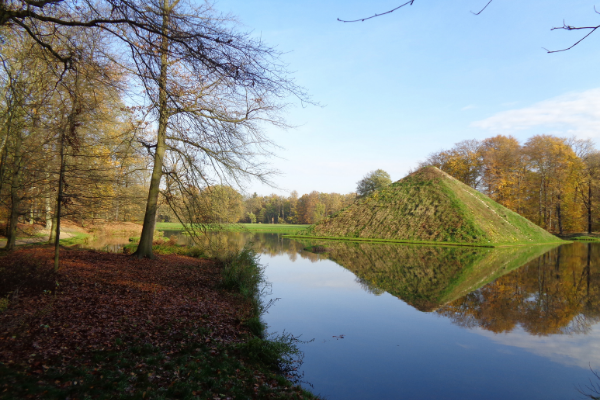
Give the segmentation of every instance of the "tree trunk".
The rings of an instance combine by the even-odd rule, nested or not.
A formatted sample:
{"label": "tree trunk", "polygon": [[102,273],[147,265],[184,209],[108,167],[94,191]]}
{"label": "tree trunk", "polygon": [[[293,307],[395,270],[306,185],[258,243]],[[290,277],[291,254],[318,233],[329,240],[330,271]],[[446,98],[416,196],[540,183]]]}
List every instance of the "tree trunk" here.
{"label": "tree trunk", "polygon": [[54,240],[56,236],[57,218],[55,217],[57,217],[56,213],[52,216],[51,221],[51,227],[49,235],[49,239],[48,243],[50,244],[54,243]]}
{"label": "tree trunk", "polygon": [[562,235],[563,233],[562,215],[561,208],[561,195],[558,195],[557,210],[557,217],[559,229],[559,234]]}
{"label": "tree trunk", "polygon": [[53,228],[55,229],[54,246],[54,268],[57,272],[59,268],[59,252],[60,230],[60,225],[63,197],[63,190],[64,172],[65,168],[64,164],[64,142],[65,132],[63,132],[61,136],[60,147],[60,161],[59,180],[57,197],[55,218],[54,219]]}
{"label": "tree trunk", "polygon": [[588,216],[587,214],[588,220],[588,234],[592,233],[592,187],[591,179],[588,183]]}
{"label": "tree trunk", "polygon": [[170,9],[169,6],[169,0],[164,0],[163,19],[163,35],[161,41],[161,68],[159,80],[159,121],[157,143],[154,158],[154,163],[148,196],[142,231],[139,244],[137,249],[133,256],[140,258],[154,258],[152,251],[153,236],[155,227],[158,199],[160,188],[164,155],[166,148],[166,133],[169,116],[168,112],[167,95],[166,91],[168,67],[168,50],[169,44],[166,34],[168,29]]}
{"label": "tree trunk", "polygon": [[538,225],[541,226],[542,226],[542,202],[543,184],[543,180],[540,184],[539,193],[539,199],[538,218]]}
{"label": "tree trunk", "polygon": [[20,209],[20,199],[18,191],[21,186],[21,170],[22,156],[21,152],[22,138],[21,133],[17,132],[15,136],[15,148],[14,152],[15,156],[13,162],[11,185],[10,191],[11,201],[11,206],[8,226],[7,229],[7,242],[4,250],[13,250],[16,243],[18,220]]}
{"label": "tree trunk", "polygon": [[[45,211],[46,229],[51,228],[52,222],[52,211],[51,206],[50,193],[48,193],[48,194],[45,198]],[[48,180],[49,175],[47,172],[46,176],[47,180]]]}
{"label": "tree trunk", "polygon": [[0,192],[1,194],[4,182],[4,176],[5,176],[4,172],[6,169],[7,149],[8,148],[4,147],[1,154],[0,161]]}
{"label": "tree trunk", "polygon": [[36,214],[35,210],[36,200],[33,196],[31,201],[30,208],[30,218],[29,223],[30,225],[34,224],[35,214]]}
{"label": "tree trunk", "polygon": [[18,221],[20,201],[18,193],[18,176],[20,175],[17,171],[13,176],[11,188],[11,207],[9,221],[7,229],[7,242],[4,250],[13,250],[15,246],[16,242]]}

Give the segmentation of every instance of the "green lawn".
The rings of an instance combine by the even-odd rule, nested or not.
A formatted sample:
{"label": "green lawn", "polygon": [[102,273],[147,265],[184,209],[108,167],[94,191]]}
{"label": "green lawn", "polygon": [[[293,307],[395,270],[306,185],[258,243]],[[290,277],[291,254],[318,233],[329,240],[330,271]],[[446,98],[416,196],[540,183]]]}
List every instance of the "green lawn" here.
{"label": "green lawn", "polygon": [[[289,233],[291,234],[306,228],[310,225],[292,224],[249,224],[245,223],[243,224],[225,224],[220,226],[224,228],[222,230],[241,231],[259,232],[266,233]],[[179,223],[156,223],[156,229],[160,231],[183,230],[183,225]]]}
{"label": "green lawn", "polygon": [[157,222],[159,223],[156,223],[155,229],[160,231],[169,230],[183,230],[183,225],[179,223],[178,223],[177,223]]}

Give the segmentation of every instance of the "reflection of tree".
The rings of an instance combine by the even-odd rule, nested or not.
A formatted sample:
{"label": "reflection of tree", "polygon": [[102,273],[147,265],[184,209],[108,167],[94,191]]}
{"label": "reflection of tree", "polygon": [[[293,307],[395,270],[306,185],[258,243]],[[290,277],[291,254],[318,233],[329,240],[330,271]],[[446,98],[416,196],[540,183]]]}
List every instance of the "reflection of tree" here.
{"label": "reflection of tree", "polygon": [[522,265],[546,251],[548,247],[533,246],[529,248],[520,248],[516,247],[500,249],[465,247],[356,243],[310,240],[304,240],[304,244],[323,245],[329,249],[328,257],[356,275],[361,282],[368,282],[369,288],[376,287],[402,299],[421,311],[431,311],[449,301],[459,298],[502,275]]}
{"label": "reflection of tree", "polygon": [[[531,334],[542,335],[568,333],[587,333],[592,324],[600,321],[600,263],[593,261],[600,259],[600,244],[571,244],[552,249],[538,246],[497,249],[462,247],[418,246],[313,241],[299,241],[284,239],[281,234],[227,232],[211,234],[206,244],[220,251],[236,251],[251,242],[258,253],[274,256],[286,254],[293,261],[299,256],[312,262],[328,258],[356,274],[356,280],[365,291],[378,295],[385,291],[400,298],[422,311],[434,311],[449,318],[456,324],[468,328],[480,327],[496,333],[509,332],[518,325]],[[328,254],[315,254],[302,250],[308,245],[323,244],[330,250]]]}
{"label": "reflection of tree", "polygon": [[[228,231],[230,232],[209,232],[203,237],[203,241],[198,244],[205,249],[211,254],[220,254],[239,250],[250,243],[258,253],[273,256],[287,254],[291,261],[295,261],[299,255],[303,258],[315,262],[327,258],[326,256],[311,253],[303,250],[305,245],[299,242],[283,238],[283,234],[277,233],[257,233]],[[191,240],[184,240],[184,244],[195,245]]]}
{"label": "reflection of tree", "polygon": [[600,266],[595,261],[600,255],[600,246],[589,244],[574,244],[557,248],[520,268],[469,294],[442,307],[437,312],[452,319],[458,325],[468,327],[479,327],[497,333],[510,331],[518,325],[531,334],[542,335],[566,333],[587,333],[593,323],[600,321]]}

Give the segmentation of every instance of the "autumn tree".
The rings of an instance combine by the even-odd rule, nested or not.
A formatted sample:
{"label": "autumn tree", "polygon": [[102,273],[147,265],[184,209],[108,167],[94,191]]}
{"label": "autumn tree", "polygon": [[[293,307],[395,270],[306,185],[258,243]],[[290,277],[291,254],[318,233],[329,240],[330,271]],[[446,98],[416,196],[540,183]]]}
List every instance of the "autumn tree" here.
{"label": "autumn tree", "polygon": [[600,153],[596,150],[592,141],[588,139],[580,139],[570,138],[569,144],[582,162],[581,167],[577,176],[576,189],[576,193],[585,210],[587,226],[587,232],[592,234],[593,226],[593,213],[596,208],[595,201],[599,187],[600,173]]}
{"label": "autumn tree", "polygon": [[504,206],[521,213],[521,204],[523,196],[526,167],[523,153],[520,144],[514,137],[498,135],[494,137],[483,140],[480,147],[481,161],[482,166],[481,171],[481,190],[491,198]]}
{"label": "autumn tree", "polygon": [[[139,147],[133,139],[131,115],[120,99],[123,75],[107,56],[103,35],[87,36],[85,31],[72,31],[68,42],[53,42],[55,48],[68,48],[73,57],[68,69],[33,43],[30,38],[17,32],[7,34],[6,46],[0,51],[6,73],[8,89],[3,97],[0,109],[7,112],[10,117],[4,121],[2,128],[6,145],[0,166],[0,199],[12,209],[9,221],[7,247],[13,248],[18,221],[40,222],[44,220],[55,248],[55,263],[57,267],[61,217],[82,220],[100,215],[105,219],[111,218],[114,202],[118,198],[117,208],[133,209],[128,201],[133,194],[132,190],[144,182],[130,178],[145,167],[139,156]],[[10,189],[4,184],[10,182]]]}
{"label": "autumn tree", "polygon": [[538,135],[531,138],[522,146],[514,137],[500,135],[480,141],[473,140],[457,143],[453,148],[431,154],[420,166],[432,165],[437,167],[466,184],[484,193],[494,200],[520,214],[547,230],[560,233],[592,229],[594,196],[596,196],[598,174],[595,164],[596,151],[592,142],[585,140],[561,138],[549,135]]}
{"label": "autumn tree", "polygon": [[[565,140],[547,135],[536,135],[528,140],[525,144],[523,150],[526,156],[529,167],[529,185],[535,189],[536,195],[530,197],[530,212],[536,209],[537,219],[537,224],[548,230],[555,228],[562,234],[564,229],[564,203],[573,198],[575,191],[575,178],[580,165],[580,161],[572,149]],[[531,213],[528,218],[533,219]]]}
{"label": "autumn tree", "polygon": [[243,215],[243,204],[241,194],[232,187],[223,185],[216,185],[210,186],[201,191],[199,200],[205,208],[201,210],[202,214],[198,215],[198,219],[205,223],[237,223]]}
{"label": "autumn tree", "polygon": [[11,250],[15,244],[19,218],[25,215],[27,203],[31,204],[38,197],[48,195],[47,188],[43,181],[46,177],[39,173],[44,169],[48,162],[47,154],[42,151],[47,146],[50,139],[44,123],[49,100],[53,92],[53,78],[48,72],[47,64],[38,48],[31,43],[28,38],[18,34],[9,34],[6,41],[13,45],[1,47],[0,54],[2,61],[2,97],[0,101],[0,112],[2,124],[0,128],[0,194],[10,210],[8,215],[6,249]]}
{"label": "autumn tree", "polygon": [[475,189],[479,189],[481,181],[482,164],[481,155],[481,143],[476,140],[468,140],[456,143],[452,149],[430,154],[427,159],[419,164],[420,167],[427,166],[434,166],[458,179],[462,182]]}

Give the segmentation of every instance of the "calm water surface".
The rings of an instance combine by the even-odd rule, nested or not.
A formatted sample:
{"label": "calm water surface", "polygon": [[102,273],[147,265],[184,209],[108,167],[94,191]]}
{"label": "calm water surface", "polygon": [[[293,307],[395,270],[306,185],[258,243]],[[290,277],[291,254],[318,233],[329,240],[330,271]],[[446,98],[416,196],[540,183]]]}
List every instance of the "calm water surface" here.
{"label": "calm water surface", "polygon": [[[574,399],[585,398],[577,391],[592,383],[600,383],[589,369],[600,370],[600,245],[575,243],[558,247],[534,247],[522,249],[490,249],[325,242],[299,242],[274,234],[250,234],[230,233],[225,240],[233,246],[241,246],[251,239],[259,252],[272,288],[271,298],[279,299],[264,317],[270,332],[289,332],[310,342],[299,345],[304,353],[304,386],[328,399]],[[325,246],[327,253],[316,254],[303,250],[307,245]]]}

